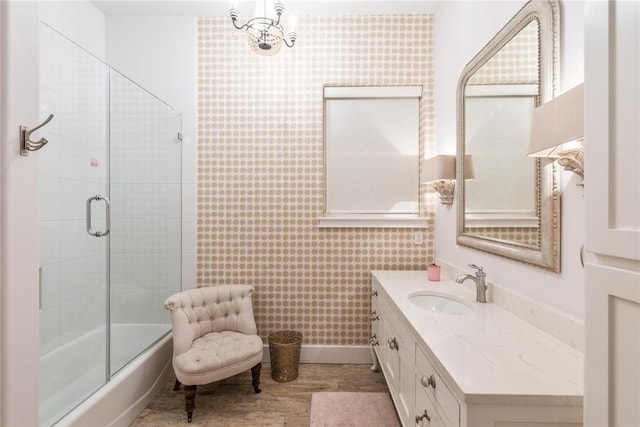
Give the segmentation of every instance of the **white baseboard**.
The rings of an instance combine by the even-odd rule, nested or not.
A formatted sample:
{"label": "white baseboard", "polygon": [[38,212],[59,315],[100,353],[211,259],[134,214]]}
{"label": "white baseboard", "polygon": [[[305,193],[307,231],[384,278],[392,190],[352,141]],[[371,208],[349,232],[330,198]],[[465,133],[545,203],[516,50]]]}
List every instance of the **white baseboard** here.
{"label": "white baseboard", "polygon": [[[303,345],[301,348],[300,363],[315,363],[338,364],[372,364],[372,358],[369,346],[340,346],[318,345]],[[268,345],[265,345],[263,359],[263,363],[270,363],[270,357]]]}

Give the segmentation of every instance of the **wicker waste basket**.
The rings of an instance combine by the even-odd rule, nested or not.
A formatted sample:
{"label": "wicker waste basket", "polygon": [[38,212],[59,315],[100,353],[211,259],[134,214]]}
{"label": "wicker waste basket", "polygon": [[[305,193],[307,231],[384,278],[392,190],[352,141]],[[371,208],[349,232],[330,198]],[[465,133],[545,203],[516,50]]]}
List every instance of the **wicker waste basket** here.
{"label": "wicker waste basket", "polygon": [[297,378],[301,347],[302,335],[300,332],[292,331],[277,331],[268,335],[270,357],[271,375],[272,379],[278,382],[288,382]]}

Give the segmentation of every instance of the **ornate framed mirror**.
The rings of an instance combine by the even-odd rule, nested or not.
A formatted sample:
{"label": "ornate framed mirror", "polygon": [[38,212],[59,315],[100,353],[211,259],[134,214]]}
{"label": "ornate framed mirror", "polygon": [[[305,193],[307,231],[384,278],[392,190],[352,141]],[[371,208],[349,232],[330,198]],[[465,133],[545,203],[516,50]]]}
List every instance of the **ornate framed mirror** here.
{"label": "ornate framed mirror", "polygon": [[[538,266],[556,272],[560,272],[560,203],[557,180],[557,168],[553,160],[527,157],[532,109],[553,98],[556,92],[559,43],[559,8],[556,0],[530,0],[503,28],[464,68],[457,87],[457,243],[466,246]],[[474,179],[463,180],[471,172]]]}

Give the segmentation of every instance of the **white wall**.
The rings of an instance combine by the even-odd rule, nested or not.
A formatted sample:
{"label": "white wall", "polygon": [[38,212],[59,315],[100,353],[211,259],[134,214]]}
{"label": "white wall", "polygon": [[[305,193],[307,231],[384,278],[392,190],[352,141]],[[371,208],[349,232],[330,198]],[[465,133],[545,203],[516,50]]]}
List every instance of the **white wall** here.
{"label": "white wall", "polygon": [[[438,258],[467,270],[466,265],[472,263],[484,266],[488,280],[531,299],[580,319],[584,319],[584,272],[579,260],[580,247],[584,242],[585,216],[585,206],[582,189],[575,186],[576,178],[571,174],[563,171],[560,178],[562,192],[561,205],[561,246],[562,272],[558,274],[465,247],[456,244],[456,206],[438,205],[436,216],[436,245]],[[475,55],[508,21],[524,5],[524,1],[483,2],[473,1],[443,2],[438,12],[436,23],[436,98],[436,129],[437,151],[441,153],[456,153],[456,95],[457,81],[464,67]],[[583,81],[583,2],[579,1],[561,2],[560,63],[560,93]]]}
{"label": "white wall", "polygon": [[105,58],[105,15],[88,0],[80,1],[42,1],[38,2],[40,20],[44,22],[94,55],[104,62]]}
{"label": "white wall", "polygon": [[[1,198],[2,256],[2,320],[2,348],[1,361],[2,381],[0,387],[1,425],[38,425],[38,342],[39,338],[38,285],[39,249],[38,204],[38,183],[37,174],[39,153],[32,153],[27,157],[20,156],[18,149],[18,125],[33,127],[38,125],[39,87],[39,49],[38,38],[39,4],[35,2],[2,1],[2,23],[0,27],[2,34],[2,158]],[[51,3],[49,10],[43,12],[59,30],[69,31],[69,25],[75,22],[87,23],[82,31],[99,35],[102,30],[88,23],[84,16],[72,13],[77,7],[63,9],[62,5]],[[98,55],[104,54],[104,37],[86,39],[95,42],[86,45]],[[100,13],[91,5],[85,11],[98,18]],[[36,137],[47,135],[45,127]]]}
{"label": "white wall", "polygon": [[106,57],[109,64],[163,100],[182,113],[183,122],[182,163],[182,215],[183,219],[182,240],[182,288],[187,289],[195,287],[196,253],[195,235],[196,173],[196,18],[187,16],[108,16],[106,23]]}
{"label": "white wall", "polygon": [[2,46],[2,62],[0,91],[2,108],[1,123],[0,205],[1,251],[1,315],[0,324],[2,340],[0,398],[1,415],[0,426],[37,426],[38,418],[37,402],[38,372],[38,256],[37,179],[38,152],[23,158],[19,153],[19,125],[35,127],[38,117],[38,33],[24,29],[37,27],[38,12],[36,4],[29,2],[16,2],[2,1],[0,27]]}

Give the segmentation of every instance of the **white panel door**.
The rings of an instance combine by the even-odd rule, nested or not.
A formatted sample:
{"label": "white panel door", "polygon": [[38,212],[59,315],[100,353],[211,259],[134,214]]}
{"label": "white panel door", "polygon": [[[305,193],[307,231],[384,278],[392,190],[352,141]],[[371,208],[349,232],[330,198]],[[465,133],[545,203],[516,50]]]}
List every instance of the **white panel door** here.
{"label": "white panel door", "polygon": [[640,1],[588,1],[585,10],[585,181],[587,205],[587,228],[586,249],[591,252],[628,259],[640,260],[640,39]]}
{"label": "white panel door", "polygon": [[585,426],[640,426],[640,285],[640,273],[622,269],[594,264],[587,264],[587,287],[586,304],[588,313],[585,320],[585,327],[587,331],[585,366]]}
{"label": "white panel door", "polygon": [[586,267],[586,327],[584,419],[586,426],[640,426],[640,76],[640,3],[636,1],[588,1],[585,8],[585,194],[587,205],[586,249],[590,253]]}

